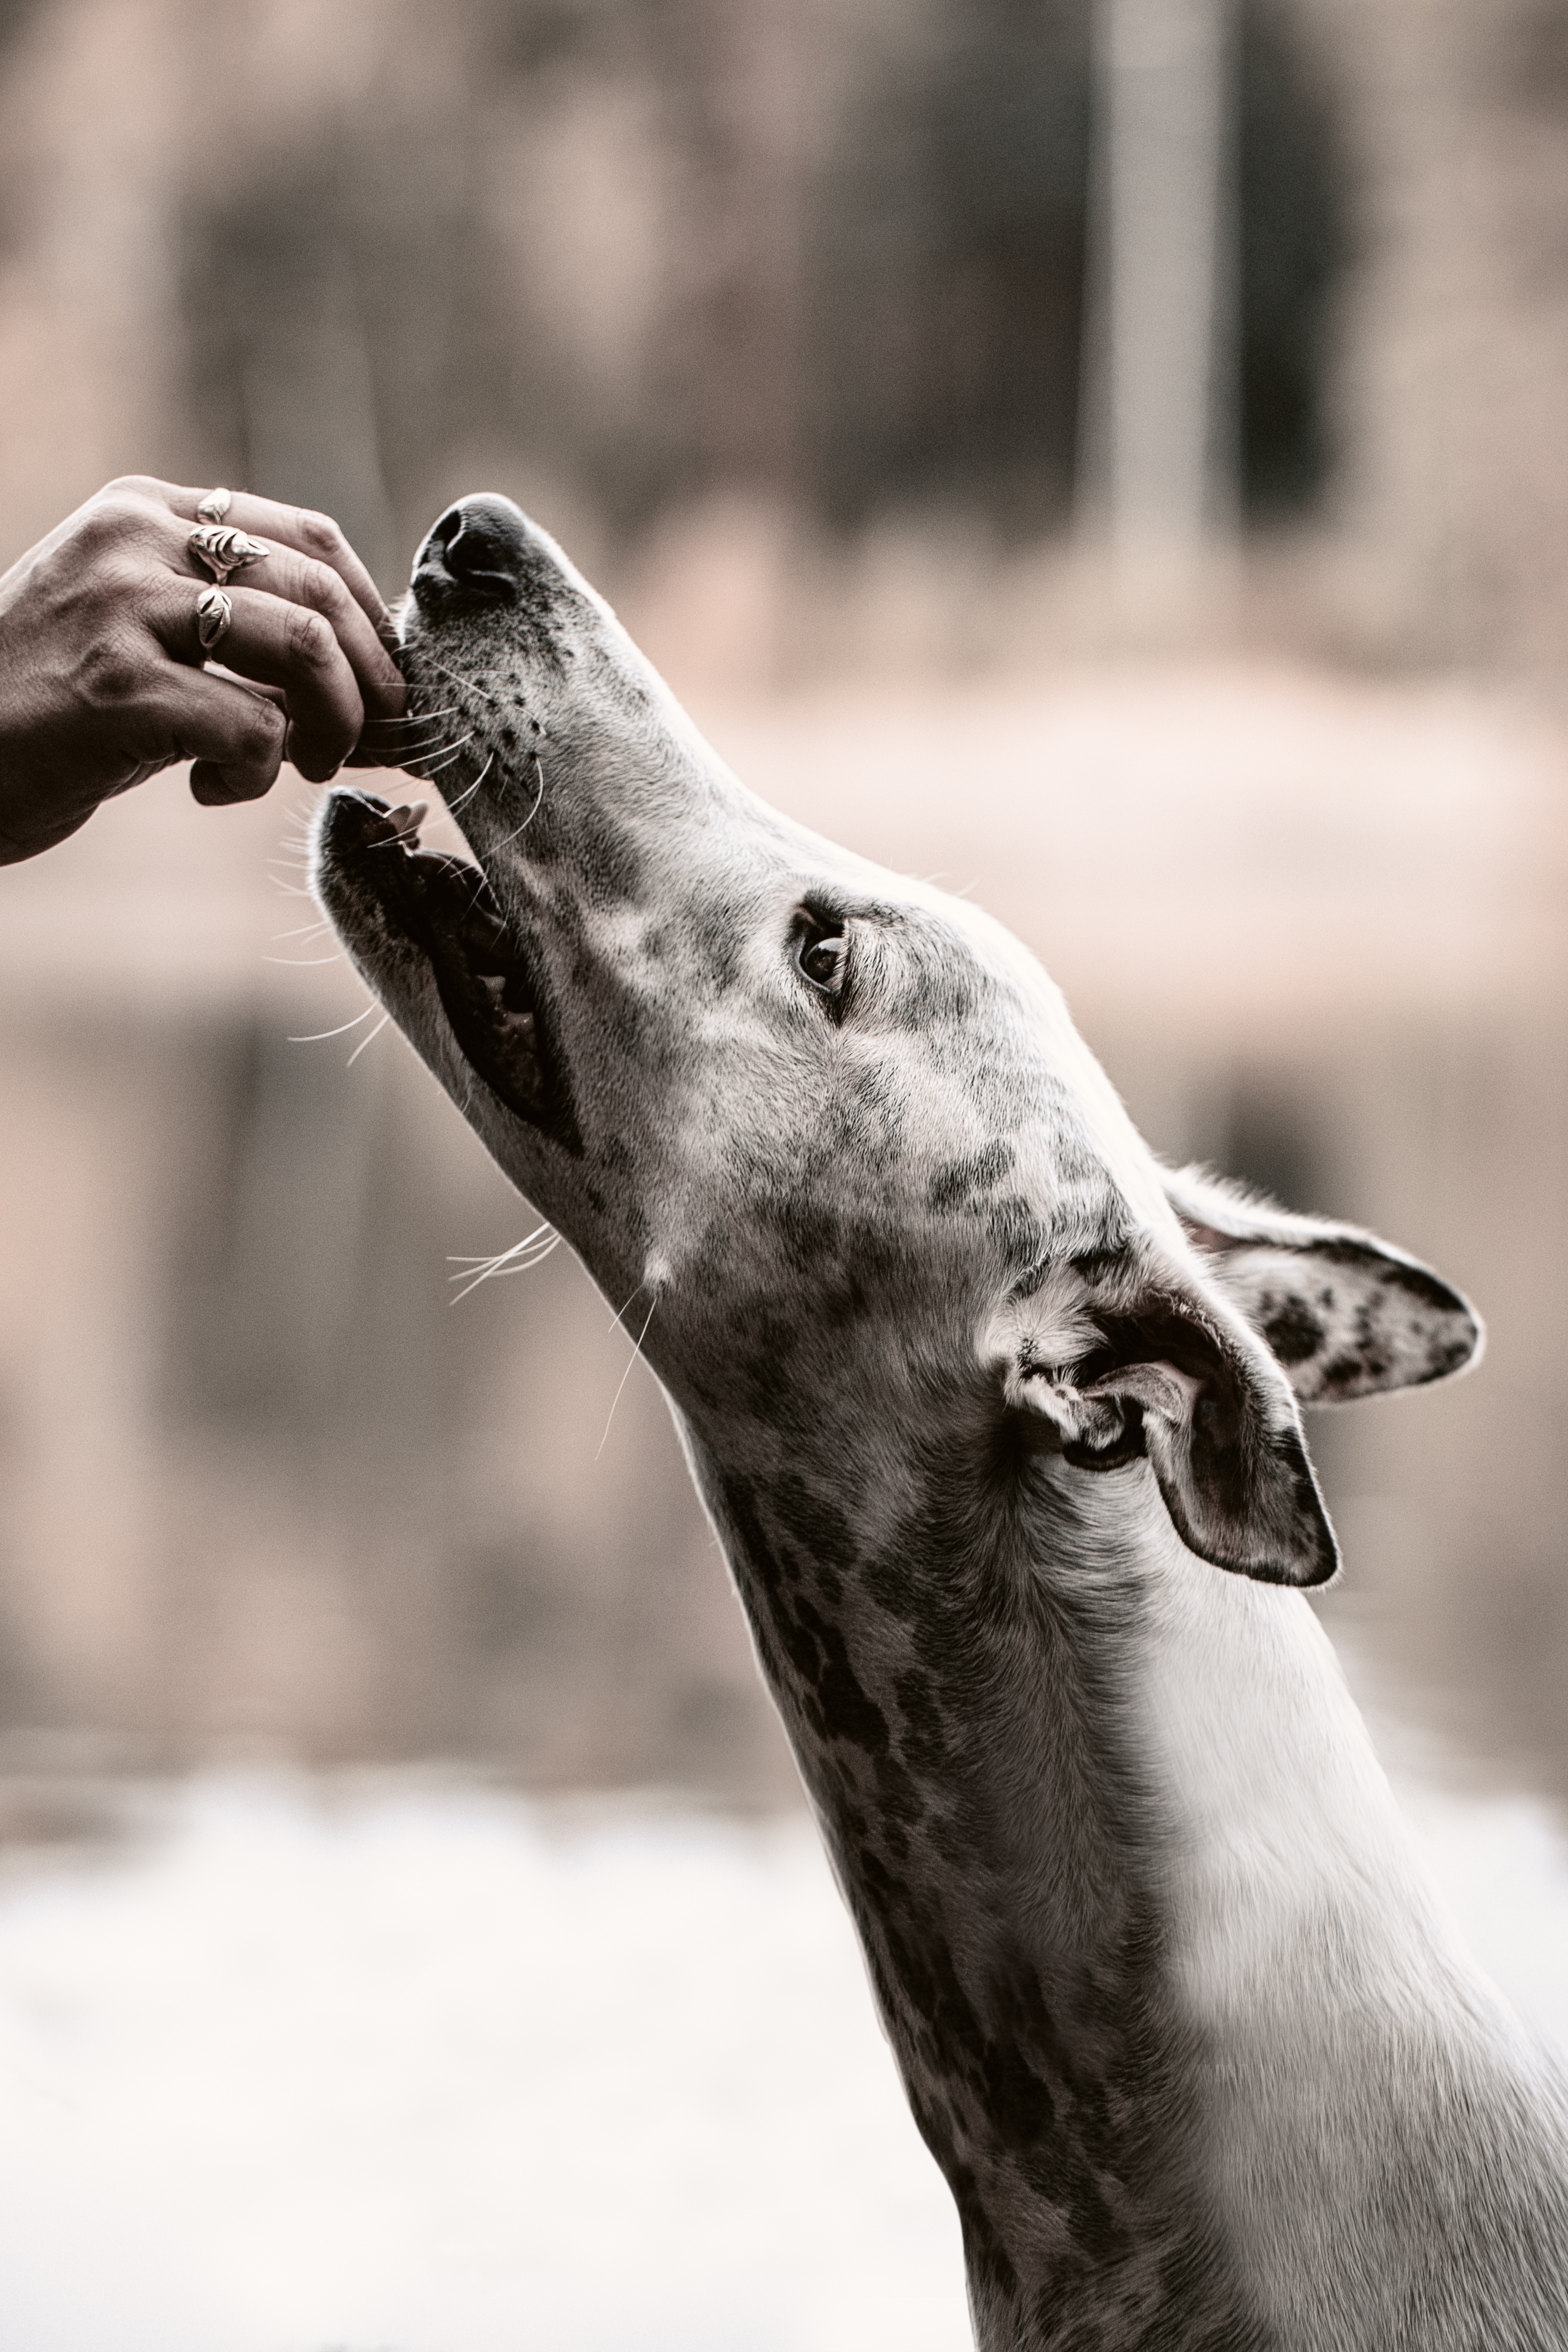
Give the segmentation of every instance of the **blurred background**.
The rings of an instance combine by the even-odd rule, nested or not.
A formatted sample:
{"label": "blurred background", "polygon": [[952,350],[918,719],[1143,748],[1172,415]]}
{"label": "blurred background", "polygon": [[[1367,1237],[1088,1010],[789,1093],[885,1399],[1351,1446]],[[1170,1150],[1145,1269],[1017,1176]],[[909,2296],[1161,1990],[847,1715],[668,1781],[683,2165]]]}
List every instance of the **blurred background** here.
{"label": "blurred background", "polygon": [[[465,489],[507,490],[564,541],[746,780],[806,821],[889,864],[973,892],[1040,950],[1152,1143],[1384,1231],[1466,1287],[1490,1326],[1485,1367],[1456,1388],[1315,1422],[1348,1569],[1323,1614],[1429,1776],[1552,1809],[1568,1794],[1568,1259],[1561,1209],[1568,1106],[1568,0],[0,0],[0,562],[120,470],[247,487],[335,512],[392,594],[427,523]],[[452,1303],[455,1262],[507,1248],[533,1223],[391,1030],[366,1045],[361,992],[300,896],[303,785],[247,812],[201,814],[171,775],[33,866],[0,872],[0,1838],[49,1849],[118,1820],[128,1776],[442,1766],[534,1801],[643,1790],[762,1840],[795,1835],[796,1783],[657,1391],[567,1254]]]}

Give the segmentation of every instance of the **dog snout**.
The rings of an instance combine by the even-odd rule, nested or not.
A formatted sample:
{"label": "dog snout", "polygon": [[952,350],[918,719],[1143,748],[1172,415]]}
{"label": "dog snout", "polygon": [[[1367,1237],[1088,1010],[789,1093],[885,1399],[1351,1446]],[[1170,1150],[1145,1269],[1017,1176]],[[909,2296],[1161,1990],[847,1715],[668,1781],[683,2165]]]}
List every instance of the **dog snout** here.
{"label": "dog snout", "polygon": [[455,592],[490,602],[515,602],[529,558],[529,529],[521,509],[510,500],[495,493],[467,497],[449,508],[430,531],[416,559],[413,578],[415,591]]}

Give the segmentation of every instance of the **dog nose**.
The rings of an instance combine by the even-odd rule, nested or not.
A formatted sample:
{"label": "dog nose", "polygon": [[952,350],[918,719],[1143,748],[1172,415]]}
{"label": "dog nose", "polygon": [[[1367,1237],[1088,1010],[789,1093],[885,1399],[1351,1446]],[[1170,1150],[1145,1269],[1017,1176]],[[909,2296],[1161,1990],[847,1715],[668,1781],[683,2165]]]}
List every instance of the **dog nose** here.
{"label": "dog nose", "polygon": [[435,525],[416,560],[414,583],[448,586],[477,597],[497,601],[515,601],[528,560],[528,530],[522,512],[512,501],[496,493],[467,497],[450,508]]}

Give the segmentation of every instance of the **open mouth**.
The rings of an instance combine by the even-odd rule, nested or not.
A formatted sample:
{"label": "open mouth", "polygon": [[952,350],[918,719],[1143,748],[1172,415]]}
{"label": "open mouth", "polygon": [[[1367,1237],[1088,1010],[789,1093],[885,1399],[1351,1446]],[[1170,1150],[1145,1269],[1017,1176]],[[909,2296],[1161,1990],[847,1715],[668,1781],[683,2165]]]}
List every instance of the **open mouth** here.
{"label": "open mouth", "polygon": [[508,1108],[576,1155],[582,1149],[564,1061],[556,1041],[547,995],[521,937],[510,928],[480,868],[464,858],[423,849],[418,841],[425,803],[392,806],[365,791],[342,789],[332,795],[324,821],[323,850],[353,887],[374,900],[391,931],[415,946],[426,960],[457,1044],[477,1074]]}

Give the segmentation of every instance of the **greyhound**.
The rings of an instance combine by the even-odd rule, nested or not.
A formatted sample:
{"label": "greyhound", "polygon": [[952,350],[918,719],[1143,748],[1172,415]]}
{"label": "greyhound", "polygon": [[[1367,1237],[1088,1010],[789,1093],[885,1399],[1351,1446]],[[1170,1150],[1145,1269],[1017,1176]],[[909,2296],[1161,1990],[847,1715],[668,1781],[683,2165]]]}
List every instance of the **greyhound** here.
{"label": "greyhound", "polygon": [[400,627],[414,721],[399,763],[440,781],[477,864],[420,847],[417,812],[345,788],[325,799],[315,833],[315,887],[353,962],[510,1177],[574,1246],[662,1381],[856,1928],[912,2111],[959,2206],[975,2337],[984,2352],[1454,2352],[1568,2346],[1568,2101],[1558,2075],[1461,1948],[1424,1879],[1331,1650],[1303,1596],[1338,1566],[1298,1408],[1441,1380],[1473,1361],[1482,1335],[1463,1297],[1397,1248],[1153,1159],[1035,959],[981,911],[845,853],[773,814],[731,778],[587,583],[510,501],[486,495],[452,507],[423,543]]}

